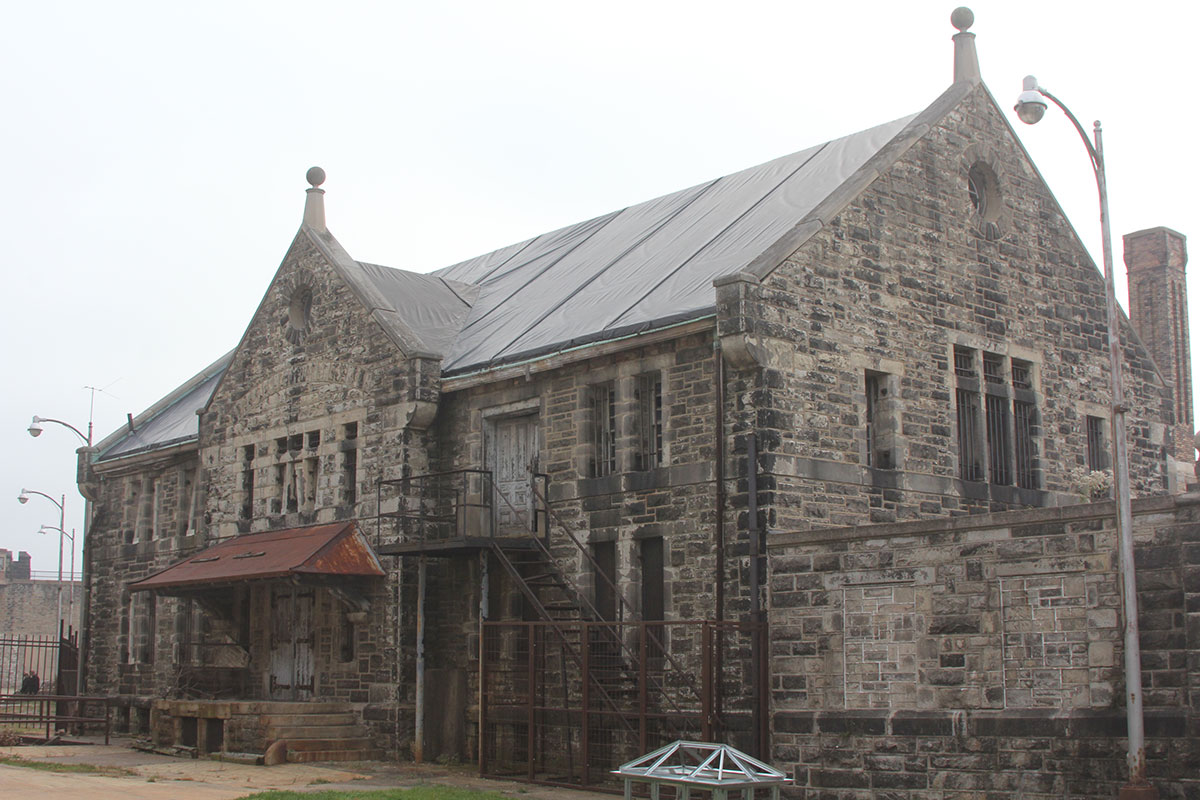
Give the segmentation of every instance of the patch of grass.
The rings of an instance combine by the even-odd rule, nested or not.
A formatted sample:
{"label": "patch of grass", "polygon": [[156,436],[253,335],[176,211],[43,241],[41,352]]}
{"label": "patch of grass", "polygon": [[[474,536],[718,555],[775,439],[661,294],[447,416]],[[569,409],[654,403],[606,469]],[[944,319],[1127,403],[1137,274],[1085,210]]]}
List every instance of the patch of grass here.
{"label": "patch of grass", "polygon": [[51,772],[83,774],[93,774],[112,777],[130,775],[134,774],[127,770],[116,767],[106,767],[87,764],[66,764],[13,757],[1,757],[0,761],[1,765],[20,767]]}
{"label": "patch of grass", "polygon": [[238,800],[508,800],[505,795],[490,791],[480,791],[449,787],[433,786],[423,786],[409,789],[369,790],[330,790],[314,792],[270,791],[247,795]]}

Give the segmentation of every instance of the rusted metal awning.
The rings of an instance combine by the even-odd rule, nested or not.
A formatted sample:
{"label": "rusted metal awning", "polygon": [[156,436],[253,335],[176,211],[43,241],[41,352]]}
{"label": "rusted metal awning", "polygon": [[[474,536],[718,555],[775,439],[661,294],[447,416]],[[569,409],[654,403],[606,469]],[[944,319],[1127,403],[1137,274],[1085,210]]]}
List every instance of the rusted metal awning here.
{"label": "rusted metal awning", "polygon": [[383,577],[385,573],[376,555],[353,521],[244,535],[214,545],[164,570],[129,585],[129,591],[157,590],[168,593],[199,590],[215,585],[244,581],[300,577]]}

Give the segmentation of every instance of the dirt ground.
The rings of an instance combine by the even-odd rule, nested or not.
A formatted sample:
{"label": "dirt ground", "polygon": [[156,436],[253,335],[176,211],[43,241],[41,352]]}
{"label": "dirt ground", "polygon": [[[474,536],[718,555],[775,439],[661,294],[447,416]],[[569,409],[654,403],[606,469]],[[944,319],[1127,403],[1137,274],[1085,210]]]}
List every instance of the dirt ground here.
{"label": "dirt ground", "polygon": [[109,747],[100,743],[81,745],[0,747],[0,757],[114,768],[123,772],[112,776],[82,773],[56,773],[22,767],[0,765],[0,797],[83,798],[87,800],[234,800],[252,793],[274,789],[304,790],[405,788],[433,784],[497,791],[508,796],[544,800],[563,798],[570,800],[611,800],[612,795],[478,778],[471,768],[384,762],[364,762],[313,764],[289,764],[270,767],[244,765],[200,759],[178,758],[133,750],[128,741],[115,737]]}

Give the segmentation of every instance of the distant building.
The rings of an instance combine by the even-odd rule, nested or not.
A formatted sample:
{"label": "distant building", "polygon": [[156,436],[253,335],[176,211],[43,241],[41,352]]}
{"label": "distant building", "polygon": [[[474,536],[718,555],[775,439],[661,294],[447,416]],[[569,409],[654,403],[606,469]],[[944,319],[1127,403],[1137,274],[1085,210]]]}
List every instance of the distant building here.
{"label": "distant building", "polygon": [[[15,635],[36,635],[53,636],[56,632],[61,587],[62,612],[65,623],[71,630],[78,630],[81,613],[82,590],[80,582],[65,580],[60,584],[56,579],[41,575],[34,579],[29,553],[21,551],[15,561],[10,550],[0,548],[0,638]],[[74,591],[74,603],[70,602]]]}

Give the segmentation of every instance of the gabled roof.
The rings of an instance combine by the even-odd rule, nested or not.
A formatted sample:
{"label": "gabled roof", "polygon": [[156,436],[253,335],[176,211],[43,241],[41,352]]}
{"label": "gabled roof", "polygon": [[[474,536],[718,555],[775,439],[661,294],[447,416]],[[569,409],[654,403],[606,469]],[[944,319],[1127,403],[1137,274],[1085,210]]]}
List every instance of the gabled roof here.
{"label": "gabled roof", "polygon": [[183,590],[247,580],[275,579],[296,576],[380,577],[385,574],[376,555],[352,521],[238,536],[203,550],[168,568],[129,585],[130,591],[159,590]]}
{"label": "gabled roof", "polygon": [[744,270],[877,154],[915,118],[910,116],[832,141],[721,178],[573,225],[442,269],[435,275],[479,286],[480,292],[466,323],[442,366],[445,373],[453,374],[705,315],[715,306],[714,279]]}

